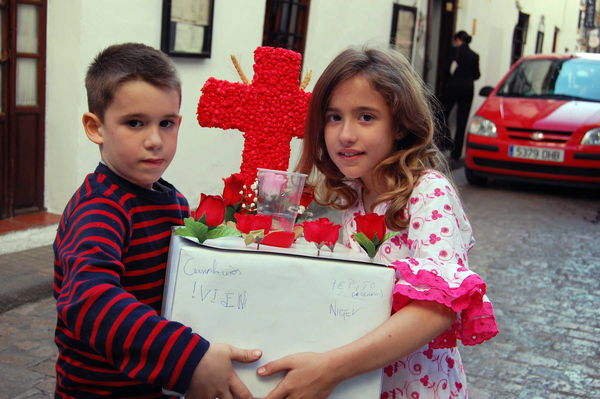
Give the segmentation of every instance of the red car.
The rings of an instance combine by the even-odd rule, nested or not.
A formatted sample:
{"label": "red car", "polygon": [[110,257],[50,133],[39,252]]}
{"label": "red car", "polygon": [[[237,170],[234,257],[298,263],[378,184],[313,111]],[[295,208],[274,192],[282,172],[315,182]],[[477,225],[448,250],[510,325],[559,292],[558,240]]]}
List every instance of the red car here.
{"label": "red car", "polygon": [[554,184],[564,184],[600,187],[600,54],[587,54],[565,55],[552,54],[523,57],[513,65],[507,74],[495,88],[489,86],[482,88],[479,94],[487,97],[472,119],[468,130],[465,157],[465,171],[468,182],[472,184],[484,185],[489,177],[498,177],[514,180],[529,180]]}

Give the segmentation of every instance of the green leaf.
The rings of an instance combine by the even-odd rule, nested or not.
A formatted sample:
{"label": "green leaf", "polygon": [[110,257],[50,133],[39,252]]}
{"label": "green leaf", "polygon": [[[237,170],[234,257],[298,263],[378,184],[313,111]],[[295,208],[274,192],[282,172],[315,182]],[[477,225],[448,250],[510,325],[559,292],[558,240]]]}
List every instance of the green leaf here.
{"label": "green leaf", "polygon": [[205,223],[205,219],[204,214],[201,219],[197,221],[191,218],[188,218],[184,220],[184,222],[187,228],[191,230],[194,235],[199,236],[205,235],[208,230],[208,226]]}
{"label": "green leaf", "polygon": [[368,239],[364,233],[360,232],[359,232],[353,235],[354,240],[365,250],[370,258],[374,257],[376,253],[376,247],[374,243],[372,241]]}
{"label": "green leaf", "polygon": [[372,240],[371,240],[376,249],[377,250],[380,245],[381,245],[382,241],[380,242],[378,238],[377,233],[374,233],[373,238]]}
{"label": "green leaf", "polygon": [[185,227],[180,227],[176,229],[173,234],[179,236],[185,236],[192,237],[194,236],[190,230],[189,230]]}
{"label": "green leaf", "polygon": [[382,241],[380,242],[382,243],[395,236],[401,233],[397,232],[388,232],[390,233],[386,233]]}
{"label": "green leaf", "polygon": [[205,224],[200,221],[196,221],[191,218],[184,218],[185,227],[181,227],[176,230],[174,234],[183,236],[196,237],[200,243],[204,242],[207,237],[208,228]]}
{"label": "green leaf", "polygon": [[241,200],[239,203],[235,205],[234,206],[228,205],[230,206],[226,206],[225,211],[224,223],[231,221],[235,223],[236,221],[235,217],[234,215],[239,212],[240,208],[238,204],[241,204]]}
{"label": "green leaf", "polygon": [[237,229],[224,225],[220,225],[208,230],[207,239],[210,239],[222,237],[236,236],[240,236],[241,234]]}

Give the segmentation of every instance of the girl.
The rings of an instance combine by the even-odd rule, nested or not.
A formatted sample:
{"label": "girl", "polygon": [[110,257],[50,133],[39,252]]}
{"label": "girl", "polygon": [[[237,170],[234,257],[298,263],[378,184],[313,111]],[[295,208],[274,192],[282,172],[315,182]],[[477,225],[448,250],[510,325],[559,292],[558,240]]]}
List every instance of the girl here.
{"label": "girl", "polygon": [[467,254],[474,243],[471,227],[464,213],[456,190],[443,172],[447,170],[443,158],[433,142],[434,128],[431,106],[434,101],[417,74],[403,57],[389,50],[365,49],[349,49],[340,54],[326,69],[316,84],[310,101],[302,153],[297,170],[304,173],[321,172],[316,184],[318,203],[343,210],[343,243],[359,251],[363,250],[351,238],[356,229],[354,216],[368,212],[385,215],[387,230],[402,233],[382,244],[377,256],[396,270],[396,283],[393,296],[393,314],[385,323],[357,341],[324,353],[304,353],[291,355],[266,364],[257,371],[259,375],[266,376],[286,370],[286,376],[266,398],[326,398],[342,380],[379,368],[384,368],[381,398],[467,398],[466,376],[456,345],[457,338],[467,345],[478,344],[498,334],[491,306],[485,295],[486,286],[479,276],[468,269]]}

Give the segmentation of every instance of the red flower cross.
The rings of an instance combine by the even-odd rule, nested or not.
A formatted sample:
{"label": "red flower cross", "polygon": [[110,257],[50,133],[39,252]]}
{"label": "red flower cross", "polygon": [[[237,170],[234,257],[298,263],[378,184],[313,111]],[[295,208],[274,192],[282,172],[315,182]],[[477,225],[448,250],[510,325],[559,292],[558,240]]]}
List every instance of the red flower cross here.
{"label": "red flower cross", "polygon": [[199,101],[197,116],[200,125],[206,127],[217,127],[225,129],[238,129],[243,132],[245,139],[240,172],[246,188],[246,194],[250,194],[250,187],[256,179],[257,168],[263,168],[279,170],[287,170],[290,156],[290,144],[292,137],[302,138],[310,94],[300,88],[301,54],[282,48],[258,47],[254,54],[255,65],[252,84],[236,83],[209,78],[202,89],[202,94]]}

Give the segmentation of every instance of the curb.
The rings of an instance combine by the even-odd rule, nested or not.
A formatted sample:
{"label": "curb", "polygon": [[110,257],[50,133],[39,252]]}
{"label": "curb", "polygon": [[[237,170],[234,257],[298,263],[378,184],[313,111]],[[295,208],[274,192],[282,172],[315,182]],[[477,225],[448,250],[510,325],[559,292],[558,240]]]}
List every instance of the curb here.
{"label": "curb", "polygon": [[15,308],[25,304],[38,301],[42,299],[50,297],[53,295],[52,288],[52,281],[37,281],[27,286],[13,292],[5,293],[0,294],[0,314],[4,313]]}
{"label": "curb", "polygon": [[0,235],[0,255],[4,255],[12,253],[31,249],[52,244],[55,239],[58,225],[56,224],[46,226],[30,228]]}
{"label": "curb", "polygon": [[54,269],[53,271],[53,250],[51,244],[22,251],[0,255],[0,314],[18,306],[44,298],[52,295]]}

